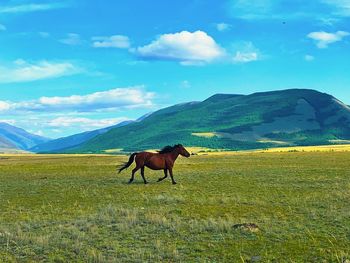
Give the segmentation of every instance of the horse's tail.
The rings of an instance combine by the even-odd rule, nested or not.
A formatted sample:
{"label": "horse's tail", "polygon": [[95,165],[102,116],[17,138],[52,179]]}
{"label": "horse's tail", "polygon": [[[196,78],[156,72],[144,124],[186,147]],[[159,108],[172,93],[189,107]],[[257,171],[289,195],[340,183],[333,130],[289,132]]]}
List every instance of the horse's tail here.
{"label": "horse's tail", "polygon": [[134,153],[130,155],[128,162],[127,162],[120,166],[119,172],[118,173],[122,172],[123,170],[128,168],[134,161],[135,155],[138,153]]}

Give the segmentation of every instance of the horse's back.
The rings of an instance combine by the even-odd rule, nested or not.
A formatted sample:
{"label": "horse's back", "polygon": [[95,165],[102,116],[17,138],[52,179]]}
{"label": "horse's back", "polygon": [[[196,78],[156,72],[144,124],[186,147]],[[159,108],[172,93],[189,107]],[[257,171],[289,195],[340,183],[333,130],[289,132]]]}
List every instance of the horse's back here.
{"label": "horse's back", "polygon": [[162,154],[149,152],[141,152],[137,154],[136,158],[136,162],[138,162],[141,164],[139,165],[145,166],[149,168],[154,170],[158,170],[165,169],[166,167],[166,162],[164,157]]}

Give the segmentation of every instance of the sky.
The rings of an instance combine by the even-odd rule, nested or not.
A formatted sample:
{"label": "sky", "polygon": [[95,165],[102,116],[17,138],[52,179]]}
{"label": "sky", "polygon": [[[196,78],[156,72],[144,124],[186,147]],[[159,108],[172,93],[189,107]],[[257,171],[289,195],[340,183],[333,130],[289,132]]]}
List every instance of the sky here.
{"label": "sky", "polygon": [[330,94],[350,105],[350,0],[176,0],[132,0],[124,1],[62,0],[58,1],[30,0],[0,0],[0,122],[6,122],[43,136],[55,138],[113,125],[124,120],[135,119],[145,114],[173,104],[203,100],[216,93],[246,94],[266,91],[296,88],[314,89]]}

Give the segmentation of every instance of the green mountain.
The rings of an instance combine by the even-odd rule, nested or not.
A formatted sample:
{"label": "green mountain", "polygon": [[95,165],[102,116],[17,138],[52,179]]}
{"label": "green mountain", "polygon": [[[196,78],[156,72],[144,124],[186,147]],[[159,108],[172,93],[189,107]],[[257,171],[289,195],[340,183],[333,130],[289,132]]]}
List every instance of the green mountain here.
{"label": "green mountain", "polygon": [[10,149],[27,150],[35,145],[49,141],[50,139],[30,133],[20,128],[14,126],[7,123],[0,123],[0,149]]}
{"label": "green mountain", "polygon": [[62,152],[102,152],[109,149],[123,149],[123,151],[133,151],[157,148],[170,144],[181,143],[187,146],[199,146],[212,148],[233,149],[248,149],[296,145],[315,145],[335,143],[350,139],[350,108],[332,96],[312,90],[300,89],[293,89],[280,91],[267,92],[243,95],[217,94],[201,102],[184,103],[156,111],[140,121],[121,127],[112,128],[107,132],[97,136],[77,146],[66,149]]}

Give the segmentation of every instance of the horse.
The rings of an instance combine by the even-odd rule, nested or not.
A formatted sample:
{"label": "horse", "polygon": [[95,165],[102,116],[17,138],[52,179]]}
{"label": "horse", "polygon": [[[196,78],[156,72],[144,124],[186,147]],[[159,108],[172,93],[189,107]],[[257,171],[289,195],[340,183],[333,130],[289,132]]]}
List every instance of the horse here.
{"label": "horse", "polygon": [[127,162],[120,166],[119,173],[130,166],[135,160],[136,166],[132,171],[131,177],[128,183],[132,183],[134,179],[135,172],[141,169],[141,175],[145,184],[149,183],[145,180],[144,172],[144,168],[147,167],[153,170],[164,170],[164,177],[159,178],[157,182],[159,182],[168,177],[168,170],[173,184],[177,184],[173,177],[173,173],[172,170],[175,162],[178,156],[181,155],[188,158],[191,154],[180,144],[172,146],[167,146],[162,149],[156,153],[146,152],[132,153],[129,158],[128,162]]}

